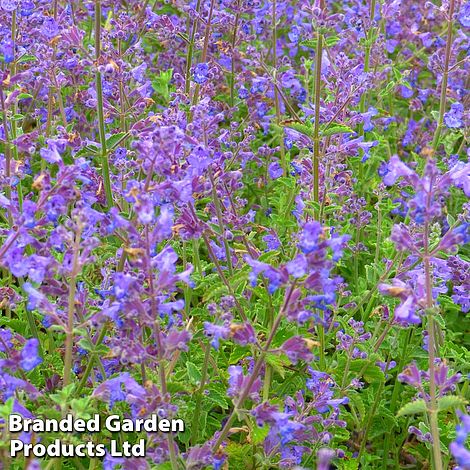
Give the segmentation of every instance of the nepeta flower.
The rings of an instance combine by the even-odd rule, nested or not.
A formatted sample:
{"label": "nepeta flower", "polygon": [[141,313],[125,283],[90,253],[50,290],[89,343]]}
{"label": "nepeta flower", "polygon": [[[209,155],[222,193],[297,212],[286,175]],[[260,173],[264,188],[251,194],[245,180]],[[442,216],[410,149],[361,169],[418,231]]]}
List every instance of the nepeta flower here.
{"label": "nepeta flower", "polygon": [[460,103],[452,103],[450,111],[444,114],[444,122],[448,128],[460,128],[464,125],[462,120],[464,112],[464,106]]}
{"label": "nepeta flower", "polygon": [[19,2],[19,0],[1,0],[0,5],[2,9],[8,12],[11,12],[17,9]]}
{"label": "nepeta flower", "polygon": [[451,443],[449,448],[458,465],[463,470],[470,468],[470,449],[466,445],[467,438],[470,434],[470,416],[462,413],[461,411],[457,411],[460,421],[456,428],[456,436],[455,440]]}
{"label": "nepeta flower", "polygon": [[204,322],[204,331],[205,335],[212,339],[210,343],[215,349],[218,349],[220,344],[220,339],[226,339],[230,336],[231,330],[229,326],[223,325],[218,325],[208,322]]}
{"label": "nepeta flower", "polygon": [[42,362],[42,358],[38,356],[38,351],[39,341],[35,337],[31,339],[27,340],[25,344],[21,353],[21,361],[20,363],[22,368],[27,371],[30,371]]}
{"label": "nepeta flower", "polygon": [[[243,372],[243,368],[240,366],[228,366],[229,380],[228,378],[229,387],[227,393],[228,396],[234,398],[239,398],[240,394],[247,386],[251,376],[249,375],[245,376]],[[256,379],[248,392],[248,398],[249,398],[255,401],[259,399],[259,391],[261,388],[262,383],[260,378],[256,378]]]}
{"label": "nepeta flower", "polygon": [[203,84],[208,80],[209,66],[207,63],[198,63],[194,69],[193,75],[193,79],[196,83],[201,84]]}
{"label": "nepeta flower", "polygon": [[270,175],[271,179],[276,179],[282,176],[283,172],[283,170],[281,166],[280,166],[278,162],[273,162],[269,165],[268,169],[269,177]]}
{"label": "nepeta flower", "polygon": [[470,28],[470,0],[469,2],[468,0],[463,3],[462,4],[460,10],[458,14],[458,17],[460,24],[466,28]]}
{"label": "nepeta flower", "polygon": [[286,354],[289,359],[293,364],[297,364],[300,359],[306,362],[310,362],[314,359],[314,355],[312,354],[311,349],[315,343],[313,341],[299,336],[294,336],[288,340],[281,346],[281,350]]}

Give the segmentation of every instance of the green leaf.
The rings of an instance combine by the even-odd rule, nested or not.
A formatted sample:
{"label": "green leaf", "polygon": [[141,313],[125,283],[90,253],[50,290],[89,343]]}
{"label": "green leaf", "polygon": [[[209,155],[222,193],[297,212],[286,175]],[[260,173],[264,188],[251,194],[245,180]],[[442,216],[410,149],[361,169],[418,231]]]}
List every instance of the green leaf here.
{"label": "green leaf", "polygon": [[339,36],[330,36],[326,38],[325,39],[325,43],[327,47],[331,47],[335,45],[339,40],[340,39]]}
{"label": "green leaf", "polygon": [[344,470],[357,470],[359,467],[359,463],[357,459],[344,459],[340,460],[341,469]]}
{"label": "green leaf", "polygon": [[156,93],[162,95],[168,101],[170,94],[170,84],[172,77],[173,73],[173,69],[169,69],[165,71],[160,71],[160,74],[153,79],[152,80],[152,85]]}
{"label": "green leaf", "polygon": [[236,346],[232,351],[229,358],[229,364],[234,364],[238,363],[238,361],[246,356],[247,356],[249,350],[245,347],[240,346]]}
{"label": "green leaf", "polygon": [[68,401],[68,398],[72,395],[75,388],[75,384],[73,383],[54,394],[51,394],[50,397],[54,402],[62,406],[66,405]]}
{"label": "green leaf", "polygon": [[320,129],[322,137],[323,136],[329,136],[339,134],[348,133],[352,133],[355,131],[354,130],[347,126],[339,124],[334,124],[327,127],[323,129],[324,130]]}
{"label": "green leaf", "polygon": [[254,426],[251,433],[251,437],[252,443],[256,445],[262,443],[265,439],[267,436],[269,432],[269,426],[265,424],[263,427],[258,427],[260,426],[254,425]]}
{"label": "green leaf", "polygon": [[106,141],[106,148],[109,150],[113,150],[124,138],[127,134],[126,132],[122,132],[111,135]]}
{"label": "green leaf", "polygon": [[349,394],[349,398],[351,402],[355,407],[358,411],[359,417],[362,421],[365,415],[365,406],[363,400],[362,395],[352,390]]}
{"label": "green leaf", "polygon": [[33,55],[27,54],[24,55],[18,59],[17,63],[21,63],[34,61],[38,59]]}
{"label": "green leaf", "polygon": [[78,158],[84,155],[97,155],[99,150],[98,146],[94,145],[89,145],[79,150],[74,154],[74,158]]}
{"label": "green leaf", "polygon": [[438,408],[439,411],[446,411],[444,410],[452,409],[464,406],[467,404],[467,400],[466,400],[462,397],[457,396],[453,395],[447,395],[449,396],[444,396],[440,398],[437,400]]}
{"label": "green leaf", "polygon": [[426,403],[423,399],[419,399],[412,402],[410,402],[405,405],[398,411],[397,415],[398,417],[417,414],[424,413],[425,413],[427,409],[426,407]]}
{"label": "green leaf", "polygon": [[311,138],[313,134],[313,128],[311,124],[307,121],[307,122],[311,125],[294,122],[284,125],[284,127],[287,127],[295,130],[300,133],[305,135]]}
{"label": "green leaf", "polygon": [[26,99],[33,98],[33,95],[32,95],[28,93],[20,93],[17,98],[18,98],[18,100],[22,99]]}
{"label": "green leaf", "polygon": [[346,441],[350,438],[350,432],[347,430],[343,428],[337,427],[336,426],[332,432],[334,439],[339,442]]}
{"label": "green leaf", "polygon": [[192,383],[197,384],[201,383],[200,382],[202,377],[200,372],[198,368],[195,364],[191,362],[187,362],[186,365],[187,373]]}
{"label": "green leaf", "polygon": [[205,397],[207,400],[220,407],[225,410],[229,408],[229,404],[227,399],[225,395],[216,389],[214,388],[210,388],[207,395]]}
{"label": "green leaf", "polygon": [[154,467],[155,470],[172,470],[172,464],[170,462],[166,462],[166,463],[159,464]]}
{"label": "green leaf", "polygon": [[271,366],[284,380],[285,377],[285,371],[284,367],[287,363],[282,357],[272,353],[267,353],[265,359],[267,364]]}
{"label": "green leaf", "polygon": [[8,418],[12,413],[15,400],[14,397],[10,397],[5,403],[0,405],[0,415],[4,420],[8,420]]}
{"label": "green leaf", "polygon": [[315,49],[317,44],[317,41],[312,39],[307,39],[299,42],[299,45],[310,48]]}

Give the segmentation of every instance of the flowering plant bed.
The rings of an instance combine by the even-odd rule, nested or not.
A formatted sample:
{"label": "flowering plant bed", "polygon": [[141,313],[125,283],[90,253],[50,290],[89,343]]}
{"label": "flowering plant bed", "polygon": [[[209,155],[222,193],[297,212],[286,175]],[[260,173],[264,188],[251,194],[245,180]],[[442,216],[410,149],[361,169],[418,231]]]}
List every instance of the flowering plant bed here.
{"label": "flowering plant bed", "polygon": [[470,3],[466,0],[420,2],[412,0],[171,0],[0,0],[0,467],[7,469],[318,469],[469,468],[470,278],[468,104]]}

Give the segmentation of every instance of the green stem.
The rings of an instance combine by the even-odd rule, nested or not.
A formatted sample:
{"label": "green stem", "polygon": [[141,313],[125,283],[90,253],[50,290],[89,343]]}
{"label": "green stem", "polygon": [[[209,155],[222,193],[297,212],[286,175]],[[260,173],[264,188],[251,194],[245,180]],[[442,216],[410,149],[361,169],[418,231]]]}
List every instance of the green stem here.
{"label": "green stem", "polygon": [[434,135],[432,144],[432,148],[436,151],[439,144],[441,134],[444,122],[444,116],[446,108],[447,96],[447,88],[449,72],[449,66],[452,48],[453,21],[453,17],[455,6],[455,0],[450,0],[449,3],[446,46],[445,53],[445,61],[443,75],[441,83],[441,90],[439,114],[437,125]]}
{"label": "green stem", "polygon": [[[314,201],[319,203],[319,169],[320,147],[320,124],[321,78],[322,59],[323,49],[323,34],[318,28],[317,35],[317,42],[315,54],[316,54],[315,61],[315,79],[314,102],[315,115],[314,128],[314,143],[313,166]],[[325,0],[320,0],[320,8],[322,12],[325,7]]]}
{"label": "green stem", "polygon": [[201,373],[201,381],[196,397],[195,409],[192,421],[191,429],[191,433],[190,442],[194,446],[198,439],[199,423],[201,412],[201,407],[204,390],[206,383],[207,377],[208,367],[210,356],[210,345],[207,344],[205,347],[205,352],[203,365]]}
{"label": "green stem", "polygon": [[[145,230],[146,244],[146,257],[147,271],[149,290],[149,294],[151,309],[151,316],[153,320],[153,330],[155,338],[155,342],[157,347],[158,361],[158,369],[160,380],[161,393],[165,396],[168,392],[167,387],[165,367],[165,359],[162,354],[163,350],[161,340],[161,330],[157,306],[157,297],[155,289],[153,272],[151,262],[151,252],[148,226]],[[175,450],[173,437],[172,433],[168,433],[167,439],[171,465],[172,470],[178,470],[179,467]]]}
{"label": "green stem", "polygon": [[185,85],[185,91],[189,96],[190,88],[190,81],[191,83],[190,75],[190,71],[192,64],[192,59],[195,39],[195,35],[197,30],[198,20],[198,15],[200,10],[201,0],[198,0],[196,7],[196,15],[191,32],[187,53],[186,62]]}
{"label": "green stem", "polygon": [[[374,402],[371,409],[368,412],[368,417],[367,422],[364,433],[362,437],[360,448],[358,455],[357,460],[360,464],[362,456],[364,452],[367,441],[367,438],[371,428],[373,419],[375,415],[378,406],[383,397],[382,398],[382,393],[384,386],[384,380],[379,385]],[[387,372],[391,358],[389,354],[385,369],[385,374]]]}
{"label": "green stem", "polygon": [[[203,48],[201,58],[201,63],[205,63],[207,59],[207,55],[209,42],[210,32],[215,0],[211,0],[208,18],[206,24],[204,39]],[[192,101],[192,105],[195,106],[198,102],[199,99],[200,85],[196,84],[194,95]]]}
{"label": "green stem", "polygon": [[217,452],[220,446],[228,434],[233,423],[241,407],[245,400],[249,395],[252,387],[254,383],[259,376],[265,357],[269,349],[283,317],[286,310],[289,305],[291,297],[295,287],[295,283],[290,286],[289,292],[286,295],[284,303],[271,329],[270,333],[262,350],[256,361],[248,382],[240,394],[239,398],[234,405],[234,407],[223,428],[217,440],[212,448],[213,453]]}
{"label": "green stem", "polygon": [[216,183],[211,168],[208,172],[212,187],[212,195],[214,204],[216,211],[217,219],[219,224],[220,236],[222,238],[224,246],[227,263],[228,271],[231,277],[233,274],[233,269],[231,256],[229,244],[224,232],[225,232],[222,214],[222,210],[220,198],[218,196],[216,187]]}
{"label": "green stem", "polygon": [[[407,360],[408,347],[412,338],[414,331],[411,327],[406,333],[405,340],[403,346],[401,350],[402,352],[399,361],[397,369],[399,372],[403,370],[405,363]],[[401,386],[400,382],[396,377],[395,381],[391,399],[390,404],[390,410],[392,414],[395,414],[397,402],[398,397]],[[390,431],[384,436],[384,445],[383,458],[382,469],[384,470],[387,468],[388,462],[389,445],[392,440],[392,432]]]}
{"label": "green stem", "polygon": [[98,116],[99,136],[101,148],[102,175],[104,184],[107,204],[108,208],[113,207],[113,200],[109,165],[106,144],[104,110],[101,72],[99,70],[99,64],[101,53],[101,0],[95,0],[95,37],[96,79],[97,109]]}
{"label": "green stem", "polygon": [[238,10],[240,4],[237,4],[237,11],[235,19],[234,29],[232,38],[232,42],[231,46],[232,48],[231,69],[230,92],[230,98],[232,108],[234,106],[235,96],[234,90],[235,80],[235,48],[239,22],[240,18],[240,14]]}
{"label": "green stem", "polygon": [[205,234],[202,235],[204,241],[210,257],[215,266],[219,276],[229,292],[229,294],[234,298],[235,306],[240,316],[244,322],[248,322],[248,319],[236,296],[234,291],[232,287],[225,276],[219,262],[216,257],[210,244],[209,240]]}
{"label": "green stem", "polygon": [[[3,125],[5,137],[4,151],[5,157],[5,175],[7,180],[7,184],[5,186],[5,193],[7,198],[11,201],[11,148],[8,125],[6,105],[5,104],[4,94],[2,86],[0,82],[0,100],[2,115]],[[8,209],[8,219],[10,223],[12,222],[11,209]]]}
{"label": "green stem", "polygon": [[[273,65],[274,75],[277,71],[277,4],[276,0],[273,0],[272,7],[273,8],[272,15],[272,38],[273,60]],[[276,118],[276,122],[278,127],[280,126],[281,118],[280,103],[279,90],[275,85],[274,90],[274,95]],[[281,159],[281,164],[283,171],[283,176],[286,176],[287,172],[283,134],[283,130],[280,133],[280,142],[279,140]],[[276,75],[275,76],[275,80],[277,80]]]}
{"label": "green stem", "polygon": [[[321,371],[325,371],[326,367],[325,356],[325,329],[322,323],[321,323],[320,323],[318,332],[320,345],[319,352],[320,359],[319,360],[319,367]],[[320,315],[321,322],[323,321],[324,314],[323,310],[322,312],[321,310]]]}
{"label": "green stem", "polygon": [[73,330],[74,324],[75,304],[76,284],[76,279],[78,274],[79,268],[80,238],[81,240],[81,228],[80,226],[76,234],[73,249],[73,255],[72,268],[69,285],[68,305],[67,326],[66,331],[65,352],[64,361],[63,384],[64,389],[71,381],[73,354],[73,342],[74,334]]}

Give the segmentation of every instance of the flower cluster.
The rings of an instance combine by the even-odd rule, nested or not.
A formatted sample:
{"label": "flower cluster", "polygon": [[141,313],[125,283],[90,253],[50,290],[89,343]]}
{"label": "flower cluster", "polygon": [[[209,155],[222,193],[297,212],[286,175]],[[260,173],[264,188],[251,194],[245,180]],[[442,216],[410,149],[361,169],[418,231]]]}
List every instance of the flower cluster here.
{"label": "flower cluster", "polygon": [[[379,468],[387,465],[443,468],[446,463],[468,468],[468,416],[459,412],[468,404],[470,281],[470,188],[468,86],[470,7],[469,1],[418,2],[411,0],[266,0],[128,1],[0,0],[0,375],[1,423],[14,411],[27,417],[71,414],[79,418],[112,413],[135,420],[151,416],[183,419],[187,429],[181,433],[128,433],[126,440],[146,439],[146,458],[137,459],[107,454],[102,462],[86,456],[79,467],[200,469],[253,468]],[[76,465],[71,459],[11,459],[3,448],[15,437],[5,427],[0,445],[0,467],[17,469]],[[48,444],[58,437],[73,441],[77,436],[22,433],[20,440]],[[109,436],[101,432],[84,438],[106,443]],[[448,438],[458,424],[456,439]]]}

